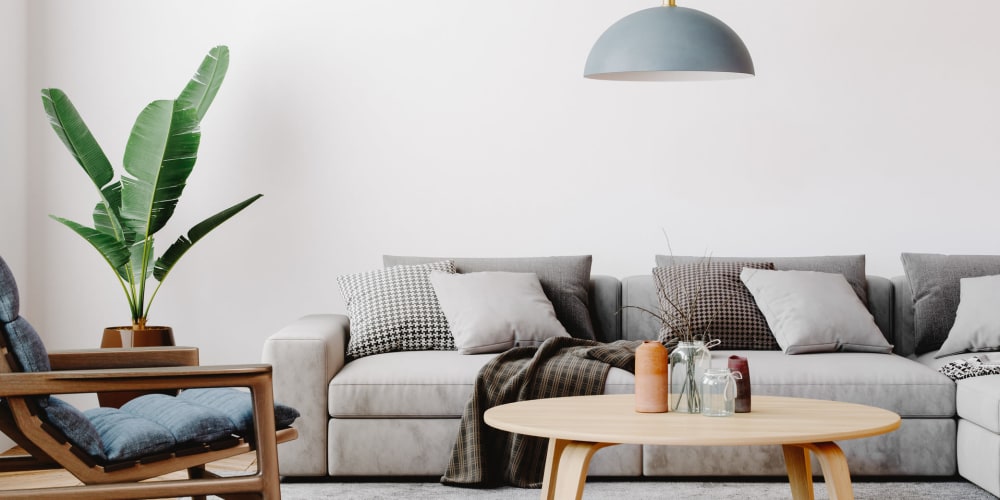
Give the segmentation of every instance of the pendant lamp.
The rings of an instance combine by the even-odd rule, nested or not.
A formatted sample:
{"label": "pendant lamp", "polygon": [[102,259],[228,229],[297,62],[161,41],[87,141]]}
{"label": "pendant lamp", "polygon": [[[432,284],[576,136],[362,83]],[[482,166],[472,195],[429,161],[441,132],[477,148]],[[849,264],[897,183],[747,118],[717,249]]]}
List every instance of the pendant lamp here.
{"label": "pendant lamp", "polygon": [[698,10],[675,6],[675,0],[664,0],[664,5],[639,11],[623,18],[608,28],[595,43],[586,61],[584,74],[586,78],[608,80],[649,81],[709,80],[740,78],[754,75],[753,61],[744,43],[734,31],[719,19]]}

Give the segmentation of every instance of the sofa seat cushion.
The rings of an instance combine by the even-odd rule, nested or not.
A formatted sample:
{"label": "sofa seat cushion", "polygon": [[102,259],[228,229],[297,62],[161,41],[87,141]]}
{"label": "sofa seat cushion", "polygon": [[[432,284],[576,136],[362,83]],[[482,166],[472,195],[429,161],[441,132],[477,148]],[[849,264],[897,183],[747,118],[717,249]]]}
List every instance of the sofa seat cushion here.
{"label": "sofa seat cushion", "polygon": [[[498,354],[461,355],[456,351],[414,351],[387,353],[361,358],[348,362],[329,384],[329,412],[333,418],[460,418],[472,393],[479,370]],[[605,394],[634,393],[634,377],[630,372],[611,367],[605,386]]]}
{"label": "sofa seat cushion", "polygon": [[346,418],[369,417],[379,418],[390,417],[460,417],[471,394],[476,377],[480,369],[498,354],[463,355],[456,351],[409,351],[386,353],[356,359],[346,364],[332,380],[329,389],[329,412],[332,417]]}
{"label": "sofa seat cushion", "polygon": [[948,418],[955,415],[955,385],[949,378],[913,360],[890,354],[858,353],[847,352],[787,355],[777,351],[712,351],[712,366],[725,366],[729,356],[735,354],[748,358],[752,394],[798,397],[858,403],[883,408],[898,413],[902,418],[915,417]]}
{"label": "sofa seat cushion", "polygon": [[[968,420],[992,432],[1000,434],[1000,375],[987,375],[963,379],[956,382],[956,411],[958,416],[963,419]],[[992,354],[990,353],[964,353],[935,358],[937,351],[933,351],[919,356],[916,360],[935,370],[952,361],[964,359],[980,354]]]}

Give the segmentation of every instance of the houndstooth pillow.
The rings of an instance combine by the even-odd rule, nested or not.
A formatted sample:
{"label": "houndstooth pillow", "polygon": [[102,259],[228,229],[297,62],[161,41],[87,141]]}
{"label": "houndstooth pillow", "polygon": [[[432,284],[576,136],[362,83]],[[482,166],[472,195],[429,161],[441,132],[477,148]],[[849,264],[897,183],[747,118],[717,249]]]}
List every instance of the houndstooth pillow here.
{"label": "houndstooth pillow", "polygon": [[429,277],[431,270],[456,273],[453,261],[442,261],[428,264],[395,266],[373,271],[337,277],[337,281],[345,299],[350,320],[350,337],[347,349],[348,357],[355,358],[387,352],[425,350],[455,350],[455,344],[446,319],[441,309]]}
{"label": "houndstooth pillow", "polygon": [[692,335],[702,335],[702,340],[721,340],[718,349],[776,350],[780,348],[769,328],[752,295],[740,279],[742,268],[765,269],[774,269],[773,263],[725,262],[706,262],[653,268],[653,273],[657,287],[661,314],[672,319],[661,328],[660,341],[667,342],[680,333],[682,329],[689,328]]}

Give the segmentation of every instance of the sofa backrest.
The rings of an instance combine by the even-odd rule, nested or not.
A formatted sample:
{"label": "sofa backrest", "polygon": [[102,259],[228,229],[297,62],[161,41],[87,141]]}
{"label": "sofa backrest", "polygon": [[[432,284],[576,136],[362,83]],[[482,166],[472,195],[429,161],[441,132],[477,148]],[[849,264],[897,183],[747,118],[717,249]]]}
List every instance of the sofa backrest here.
{"label": "sofa backrest", "polygon": [[893,318],[894,353],[906,356],[914,354],[916,343],[914,328],[914,310],[911,287],[906,276],[897,276],[890,279],[894,287]]}
{"label": "sofa backrest", "polygon": [[622,303],[622,284],[618,278],[604,275],[592,275],[590,280],[589,297],[589,309],[597,340],[604,342],[612,342],[622,338],[621,323],[618,312]]}
{"label": "sofa backrest", "polygon": [[[621,293],[620,338],[628,340],[649,340],[658,338],[660,322],[656,317],[639,309],[643,308],[655,312],[658,308],[656,287],[652,275],[629,276],[621,280]],[[895,344],[897,353],[901,346],[895,341],[897,333],[894,327],[894,316],[897,302],[895,292],[894,281],[884,277],[868,275],[867,280],[867,288],[868,308],[880,330],[888,341]]]}

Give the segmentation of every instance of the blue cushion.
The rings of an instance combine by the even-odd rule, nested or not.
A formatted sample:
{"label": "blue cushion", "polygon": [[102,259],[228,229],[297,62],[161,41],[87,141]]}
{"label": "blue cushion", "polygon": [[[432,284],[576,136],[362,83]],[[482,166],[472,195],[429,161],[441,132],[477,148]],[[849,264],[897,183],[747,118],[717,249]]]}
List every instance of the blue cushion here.
{"label": "blue cushion", "polygon": [[[250,392],[242,391],[231,388],[206,388],[184,390],[178,398],[183,400],[219,411],[226,415],[232,422],[238,433],[245,436],[252,433],[253,417],[252,398]],[[275,402],[275,413],[276,427],[280,429],[290,426],[300,414],[296,409]]]}
{"label": "blue cushion", "polygon": [[235,432],[235,428],[230,420],[222,412],[187,402],[178,398],[161,394],[148,394],[132,400],[122,406],[120,410],[148,419],[165,427],[172,433],[177,444],[210,442],[230,436]]}
{"label": "blue cushion", "polygon": [[108,408],[94,408],[83,413],[99,434],[104,447],[101,456],[110,461],[132,460],[166,451],[175,446],[175,440],[170,430],[150,420],[118,409]]}
{"label": "blue cushion", "polygon": [[3,259],[0,257],[0,323],[5,323],[13,321],[19,314],[19,299],[17,287],[13,274]]}
{"label": "blue cushion", "polygon": [[21,366],[22,370],[26,372],[45,372],[50,370],[49,358],[43,342],[32,326],[23,317],[18,317],[13,321],[2,324],[7,340],[8,346]]}
{"label": "blue cushion", "polygon": [[73,406],[55,397],[49,397],[43,409],[45,416],[45,420],[62,432],[72,444],[80,448],[93,458],[106,462],[108,458],[105,453],[104,446],[100,433],[85,415]]}

